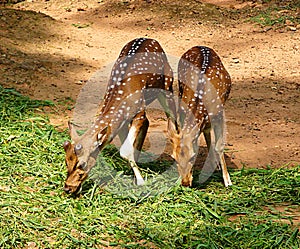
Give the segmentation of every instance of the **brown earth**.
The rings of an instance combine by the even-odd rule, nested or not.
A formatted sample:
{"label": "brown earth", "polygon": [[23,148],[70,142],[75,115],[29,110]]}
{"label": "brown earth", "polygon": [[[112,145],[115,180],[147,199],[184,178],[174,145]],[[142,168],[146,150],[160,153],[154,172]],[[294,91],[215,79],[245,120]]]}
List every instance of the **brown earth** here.
{"label": "brown earth", "polygon": [[[202,1],[160,1],[91,1],[30,0],[11,6],[1,6],[0,11],[0,84],[5,87],[13,87],[22,93],[36,99],[52,100],[57,104],[55,109],[49,110],[52,123],[59,127],[65,127],[72,114],[72,108],[82,87],[93,75],[98,70],[116,59],[122,47],[129,41],[137,37],[150,37],[158,40],[166,52],[174,57],[179,57],[188,49],[196,45],[203,45],[211,47],[219,54],[233,81],[231,96],[226,106],[228,137],[227,155],[228,163],[233,167],[270,167],[292,166],[300,163],[300,130],[299,121],[300,65],[300,26],[290,22],[277,29],[271,29],[243,21],[249,17],[242,11],[246,8],[252,12],[264,6],[253,2],[220,0]],[[165,118],[158,112],[153,111],[151,117],[151,132],[166,130]]]}

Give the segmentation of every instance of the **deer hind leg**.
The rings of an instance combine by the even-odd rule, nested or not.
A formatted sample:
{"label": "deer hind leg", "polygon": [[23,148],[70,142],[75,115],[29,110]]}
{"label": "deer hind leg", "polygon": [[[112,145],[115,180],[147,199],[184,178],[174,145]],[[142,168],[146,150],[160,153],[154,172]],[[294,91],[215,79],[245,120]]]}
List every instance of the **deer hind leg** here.
{"label": "deer hind leg", "polygon": [[212,128],[211,130],[213,134],[213,144],[215,152],[217,156],[217,162],[222,171],[223,178],[225,187],[227,187],[232,184],[227,168],[224,155],[225,137],[225,124],[224,115],[222,114],[223,115],[219,115],[217,119],[212,123]]}
{"label": "deer hind leg", "polygon": [[136,184],[138,185],[142,185],[144,184],[144,180],[140,172],[136,163],[139,157],[142,146],[146,136],[147,131],[149,126],[149,122],[145,114],[145,112],[139,112],[134,118],[131,124],[129,129],[128,134],[122,145],[120,149],[120,154],[121,156],[129,161],[130,165],[134,172],[136,180]]}
{"label": "deer hind leg", "polygon": [[173,123],[177,125],[176,120],[177,122],[176,115],[176,106],[174,97],[173,92],[173,80],[174,80],[173,76],[173,72],[169,64],[167,62],[164,66],[164,73],[163,77],[164,85],[165,88],[159,93],[158,98],[159,103],[161,104],[168,119],[172,119]]}

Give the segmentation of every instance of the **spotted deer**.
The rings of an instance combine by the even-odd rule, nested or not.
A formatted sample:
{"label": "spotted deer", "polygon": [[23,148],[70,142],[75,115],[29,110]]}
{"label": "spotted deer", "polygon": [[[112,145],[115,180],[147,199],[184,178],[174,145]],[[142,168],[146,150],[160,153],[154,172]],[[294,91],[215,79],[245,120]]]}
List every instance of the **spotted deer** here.
{"label": "spotted deer", "polygon": [[69,130],[71,138],[73,142],[66,141],[63,146],[66,153],[67,177],[65,183],[64,189],[66,193],[76,193],[80,192],[82,184],[86,179],[91,169],[95,166],[97,156],[105,146],[113,140],[116,135],[119,135],[122,143],[120,150],[120,155],[128,160],[134,172],[137,184],[141,186],[144,182],[143,178],[136,164],[146,135],[149,124],[146,114],[145,109],[147,105],[157,98],[165,109],[168,117],[171,118],[171,112],[167,109],[173,105],[170,97],[172,92],[173,73],[166,56],[161,46],[156,40],[144,38],[138,38],[125,45],[113,67],[108,83],[106,93],[104,97],[103,103],[91,127],[81,136],[78,135],[73,125],[69,122]]}
{"label": "spotted deer", "polygon": [[229,75],[215,51],[207,47],[197,46],[190,49],[182,55],[179,61],[178,68],[179,96],[178,113],[178,123],[169,120],[168,125],[169,136],[173,147],[173,151],[172,156],[176,161],[179,173],[182,179],[180,183],[184,186],[191,186],[193,178],[192,174],[193,168],[198,152],[198,138],[203,131],[209,153],[214,156],[211,163],[214,170],[217,167],[222,169],[222,171],[225,187],[232,185],[225,161],[224,156],[224,137],[225,133],[224,129],[224,104],[229,95],[231,87],[231,80]]}

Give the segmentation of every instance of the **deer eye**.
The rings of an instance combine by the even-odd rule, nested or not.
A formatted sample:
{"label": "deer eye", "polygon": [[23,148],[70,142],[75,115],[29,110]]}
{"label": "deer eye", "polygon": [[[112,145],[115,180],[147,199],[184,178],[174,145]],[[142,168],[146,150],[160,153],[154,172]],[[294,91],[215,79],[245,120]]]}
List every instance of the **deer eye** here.
{"label": "deer eye", "polygon": [[82,144],[76,144],[74,150],[76,155],[80,154],[80,152],[81,152],[83,148]]}

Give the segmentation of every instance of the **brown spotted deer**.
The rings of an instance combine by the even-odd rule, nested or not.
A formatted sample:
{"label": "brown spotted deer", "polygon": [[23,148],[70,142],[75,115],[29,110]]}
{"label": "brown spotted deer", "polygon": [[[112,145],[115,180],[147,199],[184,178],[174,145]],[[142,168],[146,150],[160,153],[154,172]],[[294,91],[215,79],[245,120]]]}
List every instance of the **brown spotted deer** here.
{"label": "brown spotted deer", "polygon": [[136,163],[146,135],[149,124],[145,111],[146,106],[157,98],[166,110],[166,114],[170,119],[170,113],[167,107],[172,105],[171,95],[172,91],[173,73],[166,56],[162,48],[158,42],[152,39],[142,38],[138,38],[125,45],[113,67],[102,106],[99,111],[93,124],[82,136],[79,137],[72,124],[69,121],[69,129],[71,138],[73,142],[66,141],[64,144],[64,149],[66,153],[67,175],[64,188],[66,193],[78,193],[81,189],[82,184],[88,176],[89,172],[96,163],[96,159],[98,155],[105,146],[112,141],[115,136],[119,134],[122,144],[120,150],[120,155],[128,160],[134,172],[137,184],[141,186],[144,182]]}
{"label": "brown spotted deer", "polygon": [[198,139],[201,132],[203,132],[209,152],[210,166],[213,170],[217,167],[222,169],[222,171],[225,187],[232,185],[225,161],[224,156],[224,138],[225,134],[224,119],[224,104],[229,95],[231,87],[231,80],[229,75],[217,54],[211,49],[207,47],[197,46],[190,49],[182,55],[178,65],[179,99],[177,124],[169,120],[168,128],[169,135],[173,148],[172,156],[177,163],[179,173],[182,179],[180,183],[184,186],[191,186],[193,178],[192,173],[193,168],[198,152]]}

